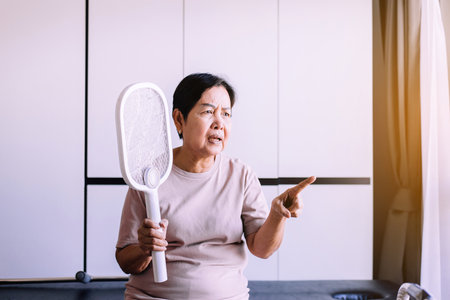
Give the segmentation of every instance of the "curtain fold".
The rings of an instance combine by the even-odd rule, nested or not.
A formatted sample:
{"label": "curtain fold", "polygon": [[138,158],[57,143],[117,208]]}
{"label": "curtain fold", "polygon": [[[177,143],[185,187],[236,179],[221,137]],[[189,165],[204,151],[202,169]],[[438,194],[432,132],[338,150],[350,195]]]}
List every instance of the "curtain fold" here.
{"label": "curtain fold", "polygon": [[438,0],[422,0],[421,35],[420,45],[421,49],[420,61],[421,73],[420,79],[421,97],[421,103],[423,170],[423,232],[421,285],[437,299],[450,299],[450,164],[450,114],[448,76],[445,35]]}
{"label": "curtain fold", "polygon": [[391,202],[387,218],[381,249],[378,277],[400,283],[407,281],[418,283],[420,271],[421,215],[421,184],[420,117],[420,55],[419,51],[420,31],[420,0],[401,1],[397,0],[380,0],[380,12],[383,35],[382,37],[384,57],[386,86],[387,118],[388,131],[387,142],[389,146],[393,172],[397,188],[397,193]]}

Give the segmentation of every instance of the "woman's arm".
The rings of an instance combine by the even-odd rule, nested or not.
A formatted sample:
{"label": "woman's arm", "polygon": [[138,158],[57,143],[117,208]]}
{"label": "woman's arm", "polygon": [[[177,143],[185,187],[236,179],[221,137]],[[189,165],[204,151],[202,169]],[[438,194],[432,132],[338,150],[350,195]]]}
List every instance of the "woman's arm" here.
{"label": "woman's arm", "polygon": [[[138,274],[142,272],[147,268],[151,261],[151,251],[165,251],[168,243],[165,239],[168,221],[164,219],[159,225],[150,219],[145,219],[138,230],[138,237],[139,243],[129,245],[123,248],[116,248],[116,260],[123,271],[128,274]],[[162,231],[158,230],[162,227]]]}
{"label": "woman's arm", "polygon": [[261,258],[267,258],[275,252],[280,246],[283,238],[285,223],[288,218],[293,217],[298,217],[303,207],[303,203],[299,196],[301,191],[315,181],[315,177],[312,176],[293,187],[287,190],[272,201],[271,208],[269,215],[264,223],[257,232],[247,235],[246,238],[248,248],[252,254]]}
{"label": "woman's arm", "polygon": [[246,240],[249,251],[254,255],[261,258],[267,258],[277,250],[281,244],[283,238],[285,222],[286,218],[280,215],[273,213],[272,208],[268,217],[263,225],[259,229],[257,232],[250,234],[246,236]]}
{"label": "woman's arm", "polygon": [[138,244],[132,244],[122,248],[116,248],[116,259],[119,265],[123,271],[127,274],[138,274],[142,272],[147,268],[151,261],[151,256],[145,253]]}

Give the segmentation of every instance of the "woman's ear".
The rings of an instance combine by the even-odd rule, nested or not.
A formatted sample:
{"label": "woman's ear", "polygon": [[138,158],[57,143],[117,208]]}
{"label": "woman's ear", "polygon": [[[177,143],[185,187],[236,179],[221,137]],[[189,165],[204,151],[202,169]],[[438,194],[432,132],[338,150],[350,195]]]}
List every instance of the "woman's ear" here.
{"label": "woman's ear", "polygon": [[181,139],[182,136],[182,132],[184,123],[184,119],[183,115],[180,110],[176,109],[174,109],[172,115],[176,129]]}

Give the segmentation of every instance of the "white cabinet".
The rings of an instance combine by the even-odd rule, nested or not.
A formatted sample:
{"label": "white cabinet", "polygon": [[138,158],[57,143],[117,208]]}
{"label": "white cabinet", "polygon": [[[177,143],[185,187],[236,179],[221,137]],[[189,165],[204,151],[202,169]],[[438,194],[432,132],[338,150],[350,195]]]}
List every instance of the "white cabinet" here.
{"label": "white cabinet", "polygon": [[[210,72],[226,78],[236,88],[237,100],[233,112],[233,130],[226,154],[241,159],[252,167],[260,178],[297,177],[357,177],[372,178],[372,46],[371,1],[367,0],[300,0],[250,0],[246,1],[176,0],[165,1],[147,0],[89,0],[88,36],[86,41],[86,1],[1,1],[0,8],[0,38],[3,42],[0,55],[3,108],[0,112],[1,139],[0,226],[13,229],[1,231],[1,240],[8,246],[0,249],[0,256],[9,258],[0,262],[0,277],[70,277],[83,268],[83,259],[86,255],[87,271],[94,276],[122,275],[113,257],[118,221],[127,186],[88,186],[87,203],[87,248],[84,254],[84,149],[86,145],[87,177],[120,177],[114,116],[117,98],[124,87],[134,82],[151,81],[163,88],[171,111],[173,90],[183,77],[194,72]],[[301,220],[289,220],[282,248],[268,260],[250,259],[246,273],[250,279],[368,279],[372,275],[372,184],[364,185],[314,185],[305,191],[305,210]],[[287,187],[265,186],[268,202]],[[85,87],[85,41],[88,45],[87,83]],[[175,147],[181,144],[172,124],[172,138]],[[87,119],[85,124],[85,88],[88,98]],[[87,124],[87,146],[84,142],[84,125]]]}
{"label": "white cabinet", "polygon": [[[183,42],[183,10],[182,1],[141,1],[135,0],[125,1],[97,0],[89,2],[89,25],[88,104],[88,177],[121,177],[118,159],[115,120],[115,105],[121,91],[127,86],[136,82],[148,81],[156,83],[164,92],[171,108],[173,91],[182,77]],[[173,125],[172,136],[175,145],[179,143]]]}
{"label": "white cabinet", "polygon": [[279,173],[281,177],[307,177],[313,175],[321,177],[372,177],[372,2],[368,0],[343,0],[294,1],[280,0],[280,91],[279,108],[280,112],[279,125]]}
{"label": "white cabinet", "polygon": [[2,104],[0,111],[0,137],[2,145],[0,149],[0,238],[2,245],[0,249],[0,278],[74,277],[75,272],[83,268],[83,206],[84,124],[84,83],[85,1],[80,0],[62,1],[43,0],[39,1],[0,1],[0,38],[2,45],[0,49],[0,80]]}
{"label": "white cabinet", "polygon": [[238,157],[250,165],[259,177],[266,178],[277,177],[277,19],[277,1],[241,1],[235,0],[231,1],[187,0],[185,4],[185,75],[197,72],[207,72],[224,76],[235,87],[237,94],[237,99],[233,112],[233,129],[226,151],[230,157]]}

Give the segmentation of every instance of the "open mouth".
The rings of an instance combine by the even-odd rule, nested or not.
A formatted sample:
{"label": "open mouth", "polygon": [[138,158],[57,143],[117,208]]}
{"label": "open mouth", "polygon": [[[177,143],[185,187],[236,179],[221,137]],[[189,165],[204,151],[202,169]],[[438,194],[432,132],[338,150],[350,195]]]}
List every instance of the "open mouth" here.
{"label": "open mouth", "polygon": [[222,136],[216,135],[212,135],[208,137],[208,141],[211,143],[213,143],[217,144],[222,142],[223,138]]}

